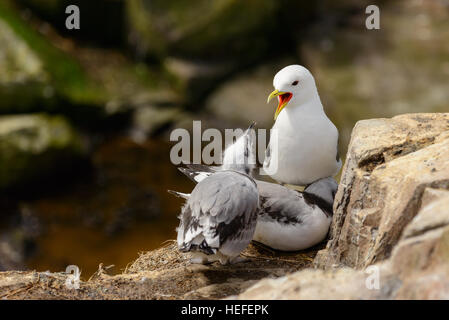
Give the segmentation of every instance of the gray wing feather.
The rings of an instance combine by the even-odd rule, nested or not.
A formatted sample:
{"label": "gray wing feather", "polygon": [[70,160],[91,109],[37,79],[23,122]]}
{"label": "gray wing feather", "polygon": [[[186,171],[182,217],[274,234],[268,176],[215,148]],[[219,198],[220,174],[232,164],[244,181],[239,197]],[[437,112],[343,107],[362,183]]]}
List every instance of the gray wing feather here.
{"label": "gray wing feather", "polygon": [[305,200],[302,193],[298,191],[277,184],[261,181],[256,181],[259,192],[260,200],[260,206],[259,219],[265,219],[276,220],[287,223],[301,223],[301,217],[310,213],[313,208]]}
{"label": "gray wing feather", "polygon": [[185,247],[202,244],[211,248],[212,253],[219,249],[225,254],[236,255],[248,245],[254,232],[257,215],[257,210],[259,201],[257,188],[253,180],[247,176],[233,171],[221,171],[213,174],[197,184],[183,208],[180,227],[178,229],[178,246]]}
{"label": "gray wing feather", "polygon": [[276,220],[280,222],[291,223],[301,223],[306,216],[313,213],[317,205],[326,215],[332,215],[332,206],[337,186],[336,181],[332,178],[325,178],[317,181],[310,185],[302,192],[297,191],[277,184],[256,180],[259,192],[260,200],[260,207],[259,218],[262,219]]}

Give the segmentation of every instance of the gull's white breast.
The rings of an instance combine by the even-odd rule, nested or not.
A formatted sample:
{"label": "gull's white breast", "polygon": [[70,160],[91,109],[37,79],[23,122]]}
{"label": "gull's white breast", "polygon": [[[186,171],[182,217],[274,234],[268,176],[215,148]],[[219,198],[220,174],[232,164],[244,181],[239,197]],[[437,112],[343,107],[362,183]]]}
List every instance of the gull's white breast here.
{"label": "gull's white breast", "polygon": [[306,185],[324,177],[333,176],[337,173],[341,166],[341,162],[337,160],[338,131],[335,126],[327,117],[322,109],[321,105],[315,108],[312,104],[312,106],[300,106],[289,110],[286,108],[281,112],[273,127],[277,132],[277,139],[271,138],[270,142],[271,152],[269,164],[264,163],[264,167],[269,172],[271,177],[280,182],[297,185]]}

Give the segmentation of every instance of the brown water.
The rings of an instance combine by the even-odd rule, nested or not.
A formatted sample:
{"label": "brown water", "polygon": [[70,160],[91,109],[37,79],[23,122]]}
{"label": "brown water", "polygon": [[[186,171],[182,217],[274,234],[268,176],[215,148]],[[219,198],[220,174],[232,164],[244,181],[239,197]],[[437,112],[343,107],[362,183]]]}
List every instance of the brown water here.
{"label": "brown water", "polygon": [[117,273],[124,269],[127,264],[138,257],[138,253],[159,247],[165,241],[176,237],[175,229],[178,223],[177,216],[183,201],[167,193],[167,189],[190,191],[193,185],[187,178],[183,176],[169,160],[170,145],[164,141],[150,141],[142,145],[136,144],[126,138],[115,138],[104,143],[93,155],[93,174],[80,177],[77,182],[38,199],[20,204],[38,218],[41,231],[35,239],[35,251],[25,262],[27,268],[39,270],[61,271],[71,264],[77,265],[82,271],[83,277],[88,277],[96,271],[100,262],[106,266],[115,265],[110,272]]}

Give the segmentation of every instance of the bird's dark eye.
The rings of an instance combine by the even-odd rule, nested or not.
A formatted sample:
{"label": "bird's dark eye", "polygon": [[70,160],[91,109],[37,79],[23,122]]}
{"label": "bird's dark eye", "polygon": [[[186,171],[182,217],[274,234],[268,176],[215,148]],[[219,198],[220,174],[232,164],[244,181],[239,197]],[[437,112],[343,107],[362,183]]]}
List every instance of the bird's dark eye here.
{"label": "bird's dark eye", "polygon": [[295,86],[299,83],[298,82],[297,80],[293,82],[292,85]]}

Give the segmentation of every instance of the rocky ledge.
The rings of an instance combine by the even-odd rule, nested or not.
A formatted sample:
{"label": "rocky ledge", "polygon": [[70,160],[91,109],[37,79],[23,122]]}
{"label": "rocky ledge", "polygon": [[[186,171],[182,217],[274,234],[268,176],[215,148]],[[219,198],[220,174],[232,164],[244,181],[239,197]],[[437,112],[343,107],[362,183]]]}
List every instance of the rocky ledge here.
{"label": "rocky ledge", "polygon": [[307,251],[298,253],[277,253],[263,247],[251,245],[242,254],[247,258],[248,262],[227,266],[223,266],[219,264],[205,265],[191,264],[187,258],[179,253],[174,241],[169,241],[165,246],[159,249],[141,254],[139,258],[127,267],[121,274],[112,276],[107,274],[107,267],[100,266],[98,271],[88,280],[79,282],[79,289],[70,289],[66,284],[70,276],[65,273],[35,272],[6,272],[0,273],[0,299],[173,299],[219,299],[238,294],[256,283],[259,279],[270,278],[277,278],[311,266],[317,249],[311,249]]}
{"label": "rocky ledge", "polygon": [[407,114],[388,119],[373,119],[358,122],[353,130],[341,180],[334,204],[334,217],[327,246],[296,253],[281,253],[253,245],[243,252],[249,261],[231,266],[211,265],[206,266],[190,264],[187,259],[179,254],[174,243],[169,243],[162,248],[143,254],[120,274],[111,276],[102,266],[91,278],[80,282],[79,289],[69,289],[65,284],[69,276],[64,273],[36,272],[0,272],[0,299],[218,299],[222,298],[257,299],[449,299],[449,293],[449,167],[449,114]]}

